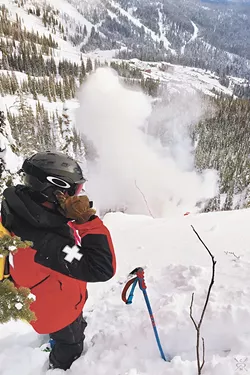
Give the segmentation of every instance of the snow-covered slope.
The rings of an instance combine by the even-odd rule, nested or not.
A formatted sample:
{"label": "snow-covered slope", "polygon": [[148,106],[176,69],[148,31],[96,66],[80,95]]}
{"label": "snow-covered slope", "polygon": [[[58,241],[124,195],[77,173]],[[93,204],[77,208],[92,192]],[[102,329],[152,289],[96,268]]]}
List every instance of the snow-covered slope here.
{"label": "snow-covered slope", "polygon": [[[137,59],[132,59],[129,63],[131,67],[136,67],[142,71],[145,79],[150,78],[160,81],[167,89],[169,93],[179,93],[199,91],[214,96],[214,92],[232,95],[233,91],[233,87],[235,83],[243,84],[246,81],[235,78],[231,78],[229,87],[222,86],[219,82],[219,77],[213,73],[196,68],[184,67],[179,65],[158,63],[142,62]],[[86,53],[80,53],[81,44],[75,47],[70,41],[69,37],[78,25],[85,26],[88,34],[86,38],[90,35],[93,24],[84,17],[77,8],[65,0],[61,1],[53,0],[46,2],[60,12],[56,17],[64,25],[67,30],[67,34],[68,40],[64,40],[63,35],[57,31],[51,35],[59,47],[53,50],[53,57],[56,64],[65,59],[74,63],[81,64],[81,56],[86,65],[87,58],[91,58],[92,62],[96,59],[103,63],[113,61],[122,62],[113,58],[118,49],[104,51],[98,49],[94,51]],[[27,30],[36,32],[40,35],[44,35],[48,37],[51,33],[51,28],[44,26],[42,19],[33,14],[29,14],[29,9],[37,3],[30,0],[25,2],[23,7],[11,0],[8,0],[8,9],[10,13],[11,19],[15,20],[17,14],[22,21],[22,24]],[[50,113],[57,111],[62,114],[63,103],[59,102],[50,102],[43,96],[39,95],[38,99]],[[9,108],[12,112],[16,110],[14,106],[17,96],[7,94],[2,99],[2,106],[5,111]],[[69,109],[70,119],[74,122],[74,112],[78,105],[76,99],[67,101],[66,105]],[[162,20],[163,15],[159,11],[161,36],[166,48],[170,48],[168,42],[164,36],[164,32]],[[197,38],[198,28],[194,22],[190,20],[193,30],[188,43],[189,43]],[[131,16],[129,11],[119,10],[135,24],[141,27],[141,23],[133,16]],[[19,83],[28,79],[28,75],[23,72],[15,72]],[[27,95],[27,102],[34,110],[37,102],[32,95]],[[160,41],[159,37],[151,31],[148,31],[150,35]],[[114,9],[119,8],[118,4],[112,3]],[[7,74],[7,70],[1,70],[1,74]],[[6,1],[0,0],[0,5],[4,5]]]}
{"label": "snow-covered slope", "polygon": [[[216,90],[218,93],[222,92],[226,94],[232,95],[233,86],[228,88],[223,86],[219,83],[219,77],[212,73],[201,69],[187,67],[171,64],[165,65],[165,72],[161,69],[164,64],[158,63],[142,62],[136,59],[134,59],[129,62],[131,66],[142,70],[145,78],[150,78],[158,80],[168,87],[169,93],[184,92],[192,92],[195,90],[201,91],[206,94],[213,95],[212,90]],[[110,50],[105,51],[97,50],[87,53],[80,53],[80,46],[73,46],[70,41],[65,41],[60,33],[57,32],[52,34],[53,38],[58,44],[58,48],[53,50],[53,57],[57,64],[64,59],[80,65],[81,61],[81,56],[85,64],[89,57],[93,61],[97,58],[101,63],[114,61],[121,62],[121,60],[113,59],[117,50]],[[25,3],[24,8],[9,0],[8,9],[13,20],[15,19],[17,14],[21,18],[23,26],[28,30],[37,32],[41,35],[49,36],[51,32],[43,24],[41,19],[32,14],[28,14],[29,6],[29,2]],[[87,26],[88,33],[93,25],[70,4],[65,0],[62,3],[55,0],[50,0],[50,4],[59,10],[59,5],[65,14],[76,23]],[[39,100],[49,112],[55,112],[57,109],[60,114],[64,105],[60,102],[50,103],[45,97],[39,96]],[[14,111],[14,103],[16,99],[16,95],[5,95],[2,100],[3,110],[10,109]],[[66,104],[70,109],[70,117],[74,122],[74,110],[77,106],[77,100],[72,100]],[[27,80],[28,75],[21,72],[15,72],[19,82]],[[35,108],[36,102],[30,94],[27,98],[28,104]],[[244,80],[235,79],[235,81],[231,80],[232,83],[244,83]],[[194,32],[192,38],[196,38],[197,30],[193,22]],[[8,74],[7,70],[1,70],[1,74]],[[0,0],[0,5],[6,4],[4,0]],[[137,22],[134,18],[132,22]]]}
{"label": "snow-covered slope", "polygon": [[[209,3],[203,6],[194,0],[185,1],[179,0],[177,4],[172,0],[147,2],[140,0],[94,0],[90,1],[68,0],[48,0],[44,2],[38,2],[34,0],[7,0],[8,9],[18,8],[18,13],[26,18],[24,12],[36,7],[50,6],[58,12],[56,18],[64,25],[66,38],[84,52],[96,49],[107,50],[114,50],[125,49],[128,54],[132,52],[132,57],[137,57],[141,54],[145,55],[145,59],[169,59],[171,56],[175,63],[180,58],[183,65],[193,65],[200,67],[206,66],[210,69],[226,72],[231,69],[231,75],[238,75],[242,77],[249,76],[248,63],[244,58],[249,58],[247,31],[249,26],[249,15],[248,8],[242,8],[219,6]],[[27,21],[27,27],[33,27],[37,20],[36,16],[31,15]],[[72,51],[72,47],[64,49],[65,57]],[[228,56],[226,52],[232,53],[233,59]],[[40,27],[43,21],[39,19]],[[228,65],[226,70],[224,65]]]}
{"label": "snow-covered slope", "polygon": [[[189,309],[192,293],[195,292],[194,307],[194,317],[198,319],[202,309],[211,275],[211,259],[191,229],[192,223],[217,259],[215,282],[204,320],[202,335],[205,339],[206,351],[206,362],[203,375],[233,375],[241,373],[237,363],[245,363],[245,369],[249,370],[248,358],[250,347],[250,332],[249,328],[250,312],[250,289],[248,283],[250,265],[249,236],[248,224],[250,217],[250,210],[240,211],[171,218],[162,220],[139,216],[129,216],[121,214],[108,214],[105,218],[105,222],[112,232],[117,255],[118,267],[117,274],[109,283],[89,285],[90,297],[84,310],[84,315],[87,319],[85,354],[75,362],[68,374],[77,375],[87,374],[92,375],[196,375],[195,348],[195,331],[189,316]],[[40,337],[24,322],[11,322],[0,327],[0,375],[39,375],[50,374],[46,370],[48,354],[40,351],[39,346],[47,337]],[[166,363],[161,359],[155,342],[151,325],[141,292],[136,290],[133,304],[127,307],[121,300],[121,292],[128,273],[137,266],[145,267],[148,292],[164,349],[172,358],[171,363]],[[56,370],[53,374],[64,374],[64,371]]]}
{"label": "snow-covered slope", "polygon": [[200,69],[165,63],[150,63],[134,59],[130,62],[143,71],[145,78],[149,77],[159,81],[167,89],[169,93],[187,93],[202,92],[207,95],[214,95],[214,92],[218,93],[223,93],[227,95],[233,95],[233,83],[240,82],[239,78],[231,77],[231,87],[226,87],[220,84],[218,76],[211,72]]}

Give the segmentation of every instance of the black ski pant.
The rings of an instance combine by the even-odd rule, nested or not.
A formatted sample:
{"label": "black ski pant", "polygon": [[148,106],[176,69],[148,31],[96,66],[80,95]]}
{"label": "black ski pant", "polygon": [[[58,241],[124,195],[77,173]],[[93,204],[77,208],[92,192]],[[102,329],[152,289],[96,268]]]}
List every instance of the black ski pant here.
{"label": "black ski pant", "polygon": [[83,342],[85,337],[84,332],[87,325],[86,321],[83,318],[82,313],[74,322],[57,332],[50,334],[51,339],[55,340],[55,344],[50,354],[50,364],[52,368],[57,368],[65,370],[69,369],[74,361],[79,358],[82,353],[83,349]]}

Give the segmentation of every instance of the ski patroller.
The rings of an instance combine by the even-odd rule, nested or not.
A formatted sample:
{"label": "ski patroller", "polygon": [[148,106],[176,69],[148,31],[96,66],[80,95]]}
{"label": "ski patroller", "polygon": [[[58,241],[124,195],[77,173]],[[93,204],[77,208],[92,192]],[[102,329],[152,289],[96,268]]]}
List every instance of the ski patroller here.
{"label": "ski patroller", "polygon": [[[165,361],[170,362],[170,357],[164,353],[160,340],[155,320],[153,313],[148,296],[146,289],[147,289],[144,276],[144,270],[142,267],[138,267],[131,272],[130,275],[135,275],[137,276],[127,282],[123,290],[122,295],[122,300],[127,304],[132,304],[133,300],[134,292],[137,285],[138,284],[140,288],[143,293],[146,304],[149,314],[153,329],[157,344],[160,352],[161,358]],[[131,286],[131,290],[129,295],[127,299],[127,291]]]}

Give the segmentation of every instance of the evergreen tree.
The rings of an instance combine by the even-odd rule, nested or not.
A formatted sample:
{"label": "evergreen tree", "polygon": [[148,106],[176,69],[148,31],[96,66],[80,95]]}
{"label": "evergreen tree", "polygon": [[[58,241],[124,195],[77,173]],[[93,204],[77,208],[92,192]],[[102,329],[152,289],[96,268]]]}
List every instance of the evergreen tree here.
{"label": "evergreen tree", "polygon": [[11,75],[11,90],[12,94],[14,94],[18,91],[19,87],[19,84],[16,76],[14,72],[12,72]]}
{"label": "evergreen tree", "polygon": [[73,131],[71,123],[68,112],[68,108],[67,108],[66,104],[64,104],[62,117],[61,128],[61,133],[63,141],[63,146],[62,144],[61,150],[67,154],[68,155],[74,157],[73,147],[73,143],[74,139]]}
{"label": "evergreen tree", "polygon": [[17,116],[13,116],[9,118],[12,132],[14,138],[16,142],[17,150],[18,154],[26,156],[30,155],[34,153],[36,149],[35,126],[35,120],[33,111],[31,107],[27,103],[23,95],[24,94],[19,93],[19,95],[14,105],[17,110]]}
{"label": "evergreen tree", "polygon": [[67,76],[64,76],[63,81],[63,87],[64,95],[66,100],[71,99],[72,95],[71,97],[71,92],[69,80]]}
{"label": "evergreen tree", "polygon": [[36,10],[36,16],[39,17],[40,17],[41,13],[41,10],[37,5]]}
{"label": "evergreen tree", "polygon": [[[82,85],[84,81],[84,77],[81,72],[79,76],[79,81],[80,85]],[[0,91],[1,93],[1,88]]]}
{"label": "evergreen tree", "polygon": [[[35,319],[35,315],[30,309],[30,305],[33,301],[33,298],[31,294],[29,289],[20,287],[20,288],[15,287],[14,283],[7,279],[3,278],[0,270],[0,324],[5,323],[12,319],[14,320],[23,319],[29,322]],[[32,243],[27,241],[23,242],[21,239],[16,236],[11,236],[9,232],[0,224],[0,266],[4,267],[5,260],[9,253],[14,253],[18,251],[18,248],[25,248],[32,245]]]}
{"label": "evergreen tree", "polygon": [[40,151],[44,151],[50,149],[54,149],[56,145],[56,138],[53,137],[53,134],[51,126],[51,120],[50,122],[48,111],[45,110],[43,106],[40,105],[39,101],[36,107],[36,116],[35,120],[36,126],[36,131],[37,149]]}
{"label": "evergreen tree", "polygon": [[87,28],[85,24],[84,27],[83,33],[85,37],[88,35]]}
{"label": "evergreen tree", "polygon": [[[2,137],[2,132],[4,131],[5,127],[5,121],[4,114],[1,110],[0,115],[0,129],[1,135]],[[5,169],[5,161],[3,157],[0,157],[0,174],[2,178],[2,174]],[[3,142],[3,138],[1,141],[2,141],[0,145],[0,156],[6,150],[5,145]]]}
{"label": "evergreen tree", "polygon": [[87,60],[86,67],[86,72],[88,73],[92,72],[93,68],[92,61],[89,57]]}
{"label": "evergreen tree", "polygon": [[[9,127],[7,125],[5,117],[3,111],[0,111],[0,175],[1,179],[0,188],[0,194],[2,194],[3,190],[8,186],[13,184],[17,177],[15,173],[19,167],[19,163],[18,159],[15,154],[17,151],[14,141],[11,136]],[[11,155],[14,161],[16,158],[16,169],[9,170],[6,162],[6,154]]]}
{"label": "evergreen tree", "polygon": [[83,160],[85,157],[85,150],[84,139],[81,133],[79,133],[74,127],[72,132],[73,134],[73,151],[76,159],[79,160]]}
{"label": "evergreen tree", "polygon": [[59,82],[58,86],[58,90],[60,98],[62,102],[65,102],[65,100],[64,87],[61,82]]}

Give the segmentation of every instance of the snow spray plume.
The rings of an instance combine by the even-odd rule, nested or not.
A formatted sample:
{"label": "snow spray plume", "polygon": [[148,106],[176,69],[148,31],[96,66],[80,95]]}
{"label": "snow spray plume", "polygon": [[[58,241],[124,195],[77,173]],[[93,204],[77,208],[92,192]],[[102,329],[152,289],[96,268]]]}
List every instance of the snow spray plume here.
{"label": "snow spray plume", "polygon": [[[115,72],[108,68],[101,68],[90,76],[84,85],[80,94],[80,108],[77,113],[77,127],[94,145],[98,155],[89,164],[87,192],[93,198],[100,211],[125,209],[127,213],[148,214],[148,210],[137,185],[146,197],[149,206],[155,217],[163,217],[171,213],[183,214],[185,210],[194,210],[197,201],[213,197],[216,193],[217,175],[212,171],[205,171],[202,175],[195,172],[191,162],[189,142],[185,142],[178,134],[177,139],[173,131],[173,137],[176,138],[174,152],[170,152],[170,149],[152,136],[153,130],[158,118],[156,112],[152,110],[152,100],[142,92],[130,90],[123,86]],[[173,113],[169,113],[169,125],[175,119],[172,123],[174,127],[178,125],[182,129],[178,106],[174,111],[172,106]],[[182,162],[189,158],[188,167]],[[147,123],[149,125],[151,136],[147,131]]]}

